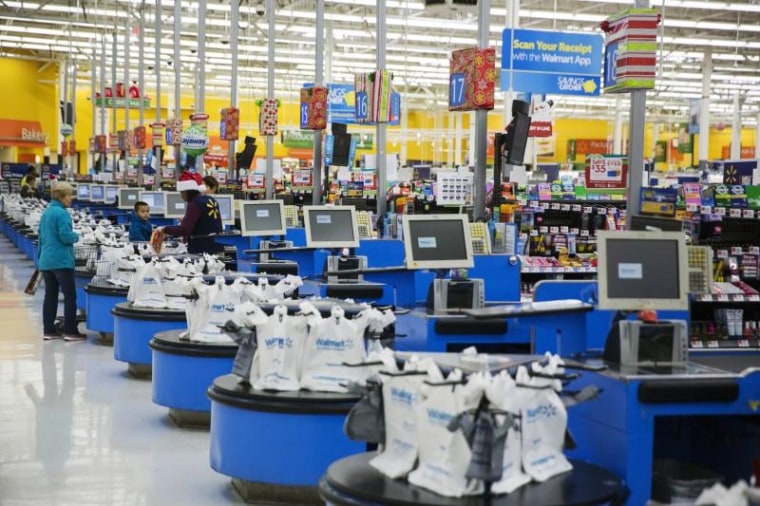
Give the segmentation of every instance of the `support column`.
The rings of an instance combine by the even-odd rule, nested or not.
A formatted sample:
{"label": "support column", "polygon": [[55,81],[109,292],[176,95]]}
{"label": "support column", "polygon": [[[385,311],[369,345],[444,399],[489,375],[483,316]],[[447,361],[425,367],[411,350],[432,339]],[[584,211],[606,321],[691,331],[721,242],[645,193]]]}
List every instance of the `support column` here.
{"label": "support column", "polygon": [[[115,25],[112,34],[112,44],[111,81],[111,86],[113,98],[111,113],[112,117],[111,118],[112,127],[110,133],[115,135],[117,132],[116,95],[116,89],[117,71],[116,67],[117,55],[117,40],[116,29]],[[119,154],[116,147],[111,146],[114,154],[113,165],[113,170],[116,171],[118,167]]]}
{"label": "support column", "polygon": [[[386,186],[387,182],[386,152],[387,148],[386,143],[386,133],[387,127],[386,123],[378,122],[376,125],[376,160],[378,180],[377,205],[377,216],[382,217],[387,213],[387,190]],[[385,0],[377,0],[376,5],[376,39],[377,69],[380,70],[384,69],[386,65],[386,2]]]}
{"label": "support column", "polygon": [[613,154],[622,154],[623,150],[623,97],[619,94],[616,98],[616,103],[615,120],[613,138]]}
{"label": "support column", "polygon": [[[181,55],[180,51],[181,43],[181,2],[175,0],[174,7],[174,21],[173,25],[174,53],[173,60],[174,76],[174,118],[178,120],[182,121],[181,110],[181,95],[180,91],[181,73]],[[178,177],[180,169],[181,151],[181,146],[177,144],[174,148],[175,170],[175,177]]]}
{"label": "support column", "polygon": [[[105,61],[106,49],[106,41],[105,34],[101,34],[100,74],[100,90],[101,100],[99,124],[100,128],[99,134],[108,137],[105,99],[106,77],[106,65]],[[106,154],[98,154],[97,156],[99,161],[102,161],[102,165],[99,169],[105,171],[105,167],[107,159],[107,148],[106,150]],[[115,166],[112,171],[116,171]]]}
{"label": "support column", "polygon": [[93,47],[91,62],[91,77],[90,98],[92,107],[91,114],[92,130],[91,135],[93,138],[93,152],[91,153],[92,159],[90,164],[88,164],[88,173],[92,174],[96,173],[94,169],[96,161],[97,155],[94,151],[94,137],[97,131],[97,118],[96,97],[97,75],[96,49]]}
{"label": "support column", "polygon": [[408,81],[405,80],[404,89],[404,95],[401,102],[400,134],[399,143],[400,147],[399,154],[399,166],[402,167],[408,165],[408,116],[409,112],[408,107]]}
{"label": "support column", "polygon": [[709,159],[710,115],[711,79],[713,64],[711,48],[706,48],[705,51],[702,66],[703,70],[702,83],[702,95],[700,103],[699,137],[698,146],[698,160],[705,161]]}
{"label": "support column", "polygon": [[[239,13],[239,1],[231,1],[231,24],[230,41],[231,63],[231,107],[235,108],[239,108],[238,75],[238,61]],[[237,167],[235,162],[236,142],[232,139],[229,143],[228,164],[228,179],[237,179],[236,171]]]}
{"label": "support column", "polygon": [[455,133],[454,137],[455,141],[454,150],[454,165],[458,166],[462,164],[462,114],[454,114],[455,122]]}
{"label": "support column", "polygon": [[[267,98],[274,99],[274,67],[276,35],[275,30],[275,4],[274,0],[266,0],[266,14],[268,22],[268,63]],[[268,134],[267,139],[267,151],[266,164],[265,183],[266,199],[273,199],[273,169],[274,161],[273,157],[274,143],[274,137]]]}
{"label": "support column", "polygon": [[161,33],[162,25],[162,0],[156,0],[155,29],[155,63],[156,85],[156,95],[155,118],[156,122],[161,122],[161,56],[160,52],[162,35]]}
{"label": "support column", "polygon": [[[324,82],[323,74],[324,60],[324,0],[316,0],[315,55],[315,86],[321,86]],[[313,144],[312,185],[312,204],[317,205],[321,203],[322,195],[322,137],[322,130],[315,130]]]}
{"label": "support column", "polygon": [[737,160],[741,159],[741,103],[739,94],[735,93],[733,97],[733,106],[732,129],[730,155],[730,159]]}
{"label": "support column", "polygon": [[[640,196],[643,179],[644,165],[644,145],[646,102],[646,90],[635,90],[631,92],[630,117],[629,156],[627,212],[631,215],[640,213]],[[635,0],[634,8],[649,8],[649,0]]]}
{"label": "support column", "polygon": [[[198,78],[197,93],[197,100],[195,104],[195,112],[205,112],[205,89],[206,59],[205,55],[206,37],[206,17],[207,5],[206,0],[198,0],[198,46],[197,50],[198,60],[197,71]],[[203,155],[196,157],[196,172],[203,174]]]}
{"label": "support column", "polygon": [[[520,0],[505,0],[506,13],[505,24],[505,28],[519,28],[520,23],[519,22]],[[514,93],[511,88],[504,93],[503,126],[508,125],[511,120],[511,113],[512,103],[514,99]]]}

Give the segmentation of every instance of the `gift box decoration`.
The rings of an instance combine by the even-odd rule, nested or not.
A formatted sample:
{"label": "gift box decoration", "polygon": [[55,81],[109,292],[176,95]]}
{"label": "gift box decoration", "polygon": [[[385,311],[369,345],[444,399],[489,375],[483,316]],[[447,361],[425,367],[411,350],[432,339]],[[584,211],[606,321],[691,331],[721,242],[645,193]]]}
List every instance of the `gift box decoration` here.
{"label": "gift box decoration", "polygon": [[76,142],[74,139],[70,139],[68,149],[69,153],[73,155],[76,154],[77,149],[76,148]]}
{"label": "gift box decoration", "polygon": [[114,133],[110,134],[109,135],[109,151],[114,152],[118,152],[119,150],[119,138],[118,134]]}
{"label": "gift box decoration", "polygon": [[368,76],[365,72],[359,74],[355,74],[354,78],[355,96],[355,118],[357,122],[364,123],[368,121]]}
{"label": "gift box decoration", "polygon": [[238,108],[231,107],[221,109],[221,115],[220,136],[222,140],[235,141],[239,139],[239,133],[240,113]]}
{"label": "gift box decoration", "polygon": [[450,77],[449,110],[456,111],[479,110],[490,110],[494,109],[495,69],[495,63],[496,57],[494,48],[468,48],[453,52],[450,61]]}
{"label": "gift box decoration", "polygon": [[152,132],[152,145],[155,147],[164,145],[164,134],[166,125],[162,122],[155,122],[150,125]]}
{"label": "gift box decoration", "polygon": [[271,136],[277,135],[278,129],[278,120],[277,116],[278,112],[278,101],[275,99],[271,99],[267,98],[262,100],[260,105],[259,120],[259,127],[260,135]]}
{"label": "gift box decoration", "polygon": [[105,135],[96,135],[94,138],[94,152],[101,154],[105,154],[107,151],[107,143]]}
{"label": "gift box decoration", "polygon": [[135,127],[134,132],[134,139],[133,144],[135,148],[141,150],[146,148],[146,129],[143,125]]}
{"label": "gift box decoration", "polygon": [[198,112],[191,114],[190,118],[192,126],[198,126],[207,130],[208,128],[208,123],[209,115],[203,112]]}
{"label": "gift box decoration", "polygon": [[603,92],[610,93],[627,92],[636,89],[653,89],[655,85],[658,26],[660,22],[660,13],[655,9],[627,9],[603,21],[600,26],[605,33],[604,84]]}
{"label": "gift box decoration", "polygon": [[118,146],[119,150],[128,152],[131,148],[131,135],[129,130],[121,130],[117,132],[118,136]]}
{"label": "gift box decoration", "polygon": [[61,157],[66,157],[69,155],[68,146],[68,142],[65,140],[61,142],[60,153]]}
{"label": "gift box decoration", "polygon": [[315,86],[310,88],[302,88],[300,92],[301,114],[301,129],[312,130],[321,130],[326,128],[327,124],[327,103],[329,92],[328,88],[324,86]]}
{"label": "gift box decoration", "polygon": [[174,146],[178,146],[181,145],[183,126],[182,119],[168,119],[166,127],[168,130],[168,135],[169,143]]}
{"label": "gift box decoration", "polygon": [[369,97],[368,118],[369,122],[386,123],[391,121],[391,114],[392,74],[386,70],[378,70],[368,76],[370,82],[369,91]]}

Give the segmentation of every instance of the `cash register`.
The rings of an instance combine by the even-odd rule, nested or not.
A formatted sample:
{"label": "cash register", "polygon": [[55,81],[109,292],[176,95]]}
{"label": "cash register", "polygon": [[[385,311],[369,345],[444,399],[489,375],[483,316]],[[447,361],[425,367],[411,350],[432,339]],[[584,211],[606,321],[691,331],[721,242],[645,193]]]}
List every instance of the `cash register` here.
{"label": "cash register", "polygon": [[283,200],[251,200],[249,201],[238,201],[241,235],[245,237],[262,237],[259,247],[263,251],[259,253],[258,264],[258,270],[274,274],[298,274],[298,266],[295,262],[278,260],[272,258],[270,250],[289,248],[293,247],[292,241],[282,240],[286,232],[286,224]]}

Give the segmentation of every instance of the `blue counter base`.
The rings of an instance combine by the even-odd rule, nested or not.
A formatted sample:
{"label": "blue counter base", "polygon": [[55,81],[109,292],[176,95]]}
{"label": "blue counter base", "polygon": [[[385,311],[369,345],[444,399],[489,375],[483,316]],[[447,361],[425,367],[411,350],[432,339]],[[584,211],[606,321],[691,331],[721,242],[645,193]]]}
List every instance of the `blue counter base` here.
{"label": "blue counter base", "polygon": [[244,481],[291,487],[315,487],[331,462],[344,457],[365,451],[365,444],[349,440],[343,433],[343,426],[346,415],[358,398],[356,396],[302,392],[290,393],[278,393],[250,391],[238,386],[238,377],[230,375],[216,379],[209,393],[211,400],[211,425],[210,466],[221,474]]}
{"label": "blue counter base", "polygon": [[210,424],[210,411],[198,411],[178,409],[173,409],[169,409],[169,418],[177,427],[184,428],[209,429]]}
{"label": "blue counter base", "polygon": [[[179,426],[188,425],[209,425],[211,404],[206,392],[216,378],[230,373],[237,348],[236,343],[222,344],[210,344],[180,340],[179,336],[185,329],[157,333],[149,344],[152,349],[153,383],[153,403],[170,408],[170,416]],[[205,423],[200,415],[205,413]]]}
{"label": "blue counter base", "polygon": [[98,332],[105,339],[107,334],[110,338],[110,342],[113,343],[114,323],[114,318],[111,314],[111,311],[115,305],[126,301],[126,293],[123,295],[108,295],[90,292],[89,286],[85,288],[86,300],[86,328],[91,331]]}
{"label": "blue counter base", "polygon": [[127,302],[116,305],[112,311],[114,322],[114,359],[128,363],[130,373],[144,375],[151,370],[152,360],[152,351],[149,346],[150,341],[156,333],[169,330],[186,328],[184,312],[164,310],[156,310],[133,308]]}

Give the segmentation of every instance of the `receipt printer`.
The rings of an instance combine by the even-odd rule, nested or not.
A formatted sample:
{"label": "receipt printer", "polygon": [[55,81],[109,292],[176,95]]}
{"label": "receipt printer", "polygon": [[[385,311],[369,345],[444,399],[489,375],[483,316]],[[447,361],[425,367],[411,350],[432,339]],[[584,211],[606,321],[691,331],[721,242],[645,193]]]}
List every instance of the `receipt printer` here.
{"label": "receipt printer", "polygon": [[[293,241],[281,241],[261,240],[259,246],[260,249],[267,249],[274,250],[280,248],[293,248]],[[271,253],[267,252],[260,252],[259,255],[259,262],[266,263],[274,260],[270,257]]]}
{"label": "receipt printer", "polygon": [[624,320],[619,322],[618,327],[613,329],[608,337],[604,352],[604,360],[628,366],[685,364],[688,360],[688,336],[685,321],[677,320],[667,320],[651,323],[635,320]]}
{"label": "receipt printer", "polygon": [[[366,269],[368,262],[366,256],[329,256],[327,259],[327,272],[330,273],[346,270]],[[352,273],[350,274],[331,274],[327,276],[327,283],[354,282],[363,281],[362,274]]]}

